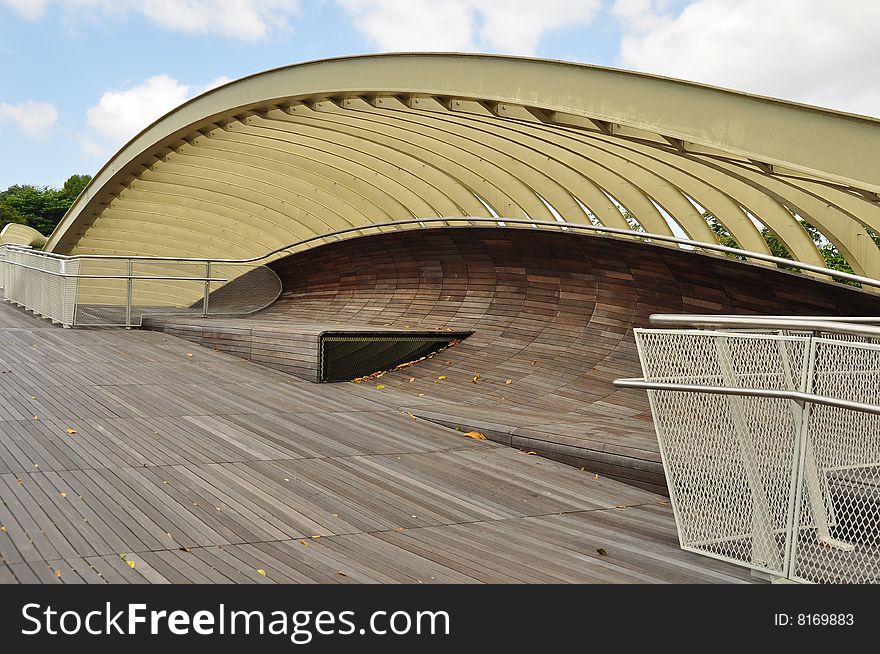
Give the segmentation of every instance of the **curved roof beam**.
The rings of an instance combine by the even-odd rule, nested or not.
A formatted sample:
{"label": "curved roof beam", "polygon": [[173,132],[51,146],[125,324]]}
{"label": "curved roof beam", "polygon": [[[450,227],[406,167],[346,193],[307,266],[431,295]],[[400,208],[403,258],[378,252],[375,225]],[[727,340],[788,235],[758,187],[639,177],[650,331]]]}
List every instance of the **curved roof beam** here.
{"label": "curved roof beam", "polygon": [[[698,239],[710,236],[687,197],[691,197],[717,215],[745,248],[758,231],[744,213],[749,211],[780,236],[794,256],[813,261],[818,252],[788,208],[815,224],[857,269],[873,275],[880,271],[880,253],[863,227],[878,224],[880,121],[666,78],[568,63],[487,55],[417,54],[344,58],[291,66],[241,79],[189,101],[136,136],[95,176],[49,239],[47,250],[68,251],[75,247],[141,247],[142,240],[128,240],[131,231],[160,237],[191,232],[190,245],[226,247],[230,231],[246,223],[252,233],[266,227],[266,233],[250,239],[251,248],[289,232],[319,232],[338,224],[357,224],[401,216],[499,213],[545,218],[571,211],[577,220],[616,221],[614,197],[652,231],[668,233],[665,212]],[[419,140],[407,149],[376,142],[380,134],[396,133],[397,142]],[[193,208],[193,200],[214,193],[216,202]],[[436,116],[417,107],[443,99]],[[372,135],[358,139],[351,130],[368,123]],[[294,119],[304,101],[311,119]],[[173,196],[189,197],[173,209]]]}

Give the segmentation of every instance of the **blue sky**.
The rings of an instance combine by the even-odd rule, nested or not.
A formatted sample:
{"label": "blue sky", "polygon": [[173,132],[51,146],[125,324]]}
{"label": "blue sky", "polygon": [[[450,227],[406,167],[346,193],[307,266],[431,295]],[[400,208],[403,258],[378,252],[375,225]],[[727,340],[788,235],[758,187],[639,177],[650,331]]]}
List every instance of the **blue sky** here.
{"label": "blue sky", "polygon": [[876,116],[880,114],[880,45],[873,32],[880,19],[880,4],[870,0],[772,0],[513,0],[0,0],[0,190],[15,182],[57,186],[72,173],[94,173],[131,136],[173,106],[215,84],[277,66],[326,57],[381,51],[429,50],[482,51],[532,55],[648,71]]}

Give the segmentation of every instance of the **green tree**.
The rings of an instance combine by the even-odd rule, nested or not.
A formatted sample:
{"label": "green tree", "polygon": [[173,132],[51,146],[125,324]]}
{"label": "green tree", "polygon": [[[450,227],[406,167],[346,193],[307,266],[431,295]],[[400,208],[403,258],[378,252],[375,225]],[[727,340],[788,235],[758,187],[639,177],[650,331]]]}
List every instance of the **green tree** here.
{"label": "green tree", "polygon": [[0,192],[0,229],[7,223],[16,223],[28,225],[46,235],[50,234],[79,194],[92,178],[88,175],[74,175],[67,179],[61,189],[28,185],[14,185]]}

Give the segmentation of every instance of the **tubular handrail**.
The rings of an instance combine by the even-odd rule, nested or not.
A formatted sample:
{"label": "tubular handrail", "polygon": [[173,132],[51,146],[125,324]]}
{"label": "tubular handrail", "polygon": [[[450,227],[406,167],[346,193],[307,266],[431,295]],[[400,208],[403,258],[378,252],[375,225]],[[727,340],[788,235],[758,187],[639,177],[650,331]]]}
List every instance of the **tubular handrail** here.
{"label": "tubular handrail", "polygon": [[648,381],[643,378],[623,378],[614,380],[613,384],[618,387],[685,392],[693,392],[741,396],[786,399],[801,402],[824,405],[866,413],[880,415],[880,405],[863,403],[798,391],[756,388],[720,386],[715,386],[699,384],[684,384]]}
{"label": "tubular handrail", "polygon": [[722,315],[678,314],[652,314],[649,319],[652,324],[662,326],[712,328],[763,329],[820,332],[851,335],[869,338],[880,338],[880,326],[874,326],[855,324],[845,319],[808,316],[798,317],[780,317]]}
{"label": "tubular handrail", "polygon": [[212,277],[163,276],[147,275],[119,275],[85,274],[73,273],[47,270],[34,266],[30,266],[19,262],[5,261],[6,264],[29,270],[35,270],[41,273],[58,277],[74,279],[113,279],[150,280],[154,281],[161,280],[188,281],[213,282],[224,282],[229,281],[228,278]]}
{"label": "tubular handrail", "polygon": [[[505,228],[511,225],[537,227],[552,227],[566,231],[573,230],[626,236],[726,253],[785,266],[793,266],[812,272],[869,286],[880,288],[880,280],[830,269],[826,267],[742,249],[667,235],[610,227],[560,221],[539,221],[512,218],[467,216],[463,217],[436,217],[408,219],[350,227],[306,238],[255,257],[237,259],[221,258],[166,257],[141,255],[93,255],[87,254],[66,256],[54,253],[39,253],[54,258],[79,259],[138,260],[160,261],[245,264],[258,262],[272,256],[318,240],[337,237],[350,233],[389,227],[443,223],[480,223]],[[10,246],[16,249],[29,249],[19,246]]]}

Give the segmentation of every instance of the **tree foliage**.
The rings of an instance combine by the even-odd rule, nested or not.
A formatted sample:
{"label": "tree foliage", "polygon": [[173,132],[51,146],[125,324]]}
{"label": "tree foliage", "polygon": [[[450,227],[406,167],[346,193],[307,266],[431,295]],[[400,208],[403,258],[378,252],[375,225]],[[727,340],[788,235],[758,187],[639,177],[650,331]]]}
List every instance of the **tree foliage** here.
{"label": "tree foliage", "polygon": [[[827,268],[852,274],[854,272],[851,266],[835,245],[828,240],[821,232],[812,225],[796,215],[796,219],[812,239],[823,258]],[[773,231],[764,226],[761,233],[772,255],[777,257],[789,259],[794,258],[785,245]],[[723,224],[713,215],[707,212],[704,216],[721,244],[727,246],[742,249]],[[880,235],[869,230],[869,235],[880,248]],[[796,272],[801,272],[796,266],[780,265],[780,268]],[[858,283],[836,278],[836,281],[855,286],[861,286]],[[744,260],[744,256],[729,254],[729,257]]]}
{"label": "tree foliage", "polygon": [[92,178],[88,175],[74,175],[67,179],[60,189],[27,185],[14,185],[0,192],[0,228],[8,223],[17,223],[27,225],[46,235],[50,234],[79,194]]}

